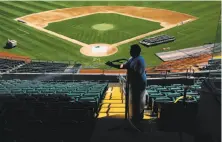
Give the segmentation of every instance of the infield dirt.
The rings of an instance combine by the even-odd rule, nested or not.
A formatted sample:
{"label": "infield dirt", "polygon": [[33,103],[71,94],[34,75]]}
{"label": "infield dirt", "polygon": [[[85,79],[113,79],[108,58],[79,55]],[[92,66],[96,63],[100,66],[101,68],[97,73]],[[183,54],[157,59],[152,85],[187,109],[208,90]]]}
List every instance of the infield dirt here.
{"label": "infield dirt", "polygon": [[24,21],[28,23],[31,23],[36,26],[44,28],[46,26],[50,23],[55,22],[62,21],[64,20],[73,18],[92,14],[97,13],[101,13],[112,12],[122,14],[129,16],[137,17],[143,19],[147,19],[147,20],[161,23],[162,26],[165,27],[171,26],[179,23],[183,21],[189,20],[196,19],[196,17],[186,14],[168,10],[162,9],[150,8],[144,7],[124,6],[87,6],[85,7],[77,7],[60,9],[52,10],[33,14],[18,18],[19,19]]}

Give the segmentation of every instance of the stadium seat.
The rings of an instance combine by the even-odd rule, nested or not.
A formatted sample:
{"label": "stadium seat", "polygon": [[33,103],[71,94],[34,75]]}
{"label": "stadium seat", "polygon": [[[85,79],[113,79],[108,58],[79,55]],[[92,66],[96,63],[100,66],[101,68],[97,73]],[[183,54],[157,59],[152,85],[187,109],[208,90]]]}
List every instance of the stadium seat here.
{"label": "stadium seat", "polygon": [[166,95],[159,93],[148,93],[147,96],[148,99],[146,100],[149,101],[145,104],[148,104],[148,108],[150,108],[152,105],[152,98],[164,97]]}
{"label": "stadium seat", "polygon": [[155,90],[148,89],[147,92],[150,93],[159,93],[157,92],[159,91]]}
{"label": "stadium seat", "polygon": [[172,91],[182,90],[181,89],[180,87],[179,87],[169,87],[168,89]]}
{"label": "stadium seat", "polygon": [[178,97],[184,94],[180,93],[166,93],[164,94],[168,97]]}
{"label": "stadium seat", "polygon": [[152,100],[152,107],[151,107],[153,115],[155,113],[157,113],[158,109],[158,108],[157,104],[160,103],[173,103],[174,101],[174,99],[169,97],[167,97],[163,96],[165,97],[152,98],[151,102]]}

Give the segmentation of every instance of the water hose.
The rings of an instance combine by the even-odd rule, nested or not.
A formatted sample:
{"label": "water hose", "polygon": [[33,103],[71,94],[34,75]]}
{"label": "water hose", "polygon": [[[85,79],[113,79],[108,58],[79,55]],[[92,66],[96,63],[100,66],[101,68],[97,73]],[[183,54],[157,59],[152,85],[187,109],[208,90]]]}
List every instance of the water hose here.
{"label": "water hose", "polygon": [[[179,100],[184,99],[184,96],[181,96],[177,98],[174,102],[175,103],[177,103]],[[188,95],[187,94],[186,99],[188,98],[189,99],[193,98],[193,96]]]}

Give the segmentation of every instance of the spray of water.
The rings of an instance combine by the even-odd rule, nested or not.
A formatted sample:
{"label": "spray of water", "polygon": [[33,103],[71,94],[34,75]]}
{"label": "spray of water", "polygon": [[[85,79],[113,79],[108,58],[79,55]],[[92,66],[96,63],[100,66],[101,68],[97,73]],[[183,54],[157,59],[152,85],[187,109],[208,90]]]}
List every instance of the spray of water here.
{"label": "spray of water", "polygon": [[63,75],[61,74],[44,74],[40,76],[39,76],[33,80],[45,81],[54,80],[54,78],[57,78]]}
{"label": "spray of water", "polygon": [[[56,78],[60,78],[58,77],[62,76],[61,72],[55,72],[57,73],[49,74],[44,74],[34,79],[34,80],[45,81],[54,80]],[[74,68],[68,68],[63,72],[66,73],[74,73]]]}

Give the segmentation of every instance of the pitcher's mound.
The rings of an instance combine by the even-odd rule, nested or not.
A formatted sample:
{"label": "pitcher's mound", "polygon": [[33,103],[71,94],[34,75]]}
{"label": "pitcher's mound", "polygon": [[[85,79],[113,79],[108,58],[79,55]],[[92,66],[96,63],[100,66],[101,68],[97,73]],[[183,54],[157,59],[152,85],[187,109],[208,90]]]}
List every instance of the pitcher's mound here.
{"label": "pitcher's mound", "polygon": [[114,25],[105,23],[101,23],[103,24],[97,24],[92,26],[93,29],[100,31],[105,31],[110,30],[114,28]]}
{"label": "pitcher's mound", "polygon": [[118,50],[117,48],[108,44],[103,44],[99,43],[97,44],[92,44],[81,48],[80,51],[83,54],[87,56],[100,57],[109,56],[115,54]]}

